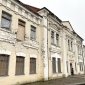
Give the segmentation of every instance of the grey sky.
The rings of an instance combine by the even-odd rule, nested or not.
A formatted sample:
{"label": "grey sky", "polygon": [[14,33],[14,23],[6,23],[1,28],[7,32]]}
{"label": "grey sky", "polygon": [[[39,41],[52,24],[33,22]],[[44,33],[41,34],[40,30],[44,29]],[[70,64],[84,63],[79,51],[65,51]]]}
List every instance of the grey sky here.
{"label": "grey sky", "polygon": [[[85,0],[19,0],[25,3],[33,6],[38,7],[40,8],[45,7],[49,9],[51,11],[62,20],[65,21],[70,21],[74,30],[85,40],[85,4]],[[84,45],[85,43],[85,42],[84,40]]]}

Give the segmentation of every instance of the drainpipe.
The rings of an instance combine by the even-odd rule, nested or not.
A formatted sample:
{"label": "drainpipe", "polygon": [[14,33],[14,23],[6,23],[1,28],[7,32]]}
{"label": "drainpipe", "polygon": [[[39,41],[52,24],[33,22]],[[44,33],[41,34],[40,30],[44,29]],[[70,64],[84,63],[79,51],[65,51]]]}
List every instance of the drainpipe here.
{"label": "drainpipe", "polygon": [[49,30],[48,26],[49,28],[48,19],[48,13],[47,16],[47,51],[48,63],[48,81],[49,79],[49,54],[48,43],[48,28]]}

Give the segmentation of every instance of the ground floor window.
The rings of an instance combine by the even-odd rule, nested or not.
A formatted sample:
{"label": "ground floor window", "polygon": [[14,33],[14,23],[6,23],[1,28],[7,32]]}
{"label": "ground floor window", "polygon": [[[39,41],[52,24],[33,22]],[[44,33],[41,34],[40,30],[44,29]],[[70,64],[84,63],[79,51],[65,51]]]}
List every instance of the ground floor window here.
{"label": "ground floor window", "polygon": [[61,60],[62,59],[58,58],[58,73],[61,73]]}
{"label": "ground floor window", "polygon": [[16,58],[16,75],[23,75],[24,73],[24,57],[18,56]]}
{"label": "ground floor window", "polygon": [[66,61],[67,69],[67,74],[69,72],[68,67],[68,61]]}
{"label": "ground floor window", "polygon": [[54,57],[52,57],[52,69],[53,73],[56,73],[56,58]]}
{"label": "ground floor window", "polygon": [[9,59],[9,55],[0,55],[0,76],[7,76],[8,75],[8,71]]}
{"label": "ground floor window", "polygon": [[79,65],[80,65],[80,71],[83,71],[83,63],[81,61]]}
{"label": "ground floor window", "polygon": [[30,58],[30,74],[36,74],[36,58]]}

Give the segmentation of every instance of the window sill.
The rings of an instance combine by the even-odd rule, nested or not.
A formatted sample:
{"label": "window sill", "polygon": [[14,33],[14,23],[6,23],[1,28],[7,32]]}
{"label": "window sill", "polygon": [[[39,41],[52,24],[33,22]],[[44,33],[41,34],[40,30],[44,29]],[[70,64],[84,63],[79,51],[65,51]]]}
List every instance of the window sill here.
{"label": "window sill", "polygon": [[0,75],[0,77],[8,77],[10,75]]}
{"label": "window sill", "polygon": [[6,32],[11,33],[11,31],[12,30],[8,29],[1,27],[0,30]]}
{"label": "window sill", "polygon": [[36,39],[31,39],[29,40],[37,42]]}
{"label": "window sill", "polygon": [[56,46],[56,44],[54,43],[52,43],[50,44]]}
{"label": "window sill", "polygon": [[61,74],[63,72],[58,72],[58,74]]}
{"label": "window sill", "polygon": [[60,48],[60,46],[53,43],[50,44],[54,46],[55,46],[59,48]]}
{"label": "window sill", "polygon": [[11,31],[10,28],[1,27],[0,30],[6,31],[9,32]]}
{"label": "window sill", "polygon": [[37,73],[30,73],[30,75],[37,75]]}
{"label": "window sill", "polygon": [[15,76],[24,76],[26,74],[15,74]]}

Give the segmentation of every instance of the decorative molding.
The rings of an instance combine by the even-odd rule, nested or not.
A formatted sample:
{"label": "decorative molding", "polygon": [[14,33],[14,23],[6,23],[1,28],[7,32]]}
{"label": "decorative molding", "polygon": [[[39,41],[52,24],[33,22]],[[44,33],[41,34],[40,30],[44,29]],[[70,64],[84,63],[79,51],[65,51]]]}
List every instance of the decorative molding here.
{"label": "decorative molding", "polygon": [[35,54],[30,54],[30,58],[37,58],[37,55]]}
{"label": "decorative molding", "polygon": [[26,57],[26,54],[21,52],[19,52],[15,54],[17,55],[15,56],[21,56]]}
{"label": "decorative molding", "polygon": [[2,0],[0,0],[0,3],[2,3]]}
{"label": "decorative molding", "polygon": [[6,31],[6,30],[1,28],[0,31],[0,41],[7,42],[12,43],[10,44],[15,44],[16,40],[16,35],[8,31]]}
{"label": "decorative molding", "polygon": [[[30,19],[30,21],[31,21],[37,24],[41,24],[41,20],[43,19],[40,16],[35,15],[35,14],[28,10],[23,7],[21,5],[15,2],[14,0],[7,0],[6,5],[2,2],[2,0],[0,0],[0,3],[2,3],[4,7],[4,6],[7,7],[17,13],[16,14],[18,14],[26,18],[26,19]],[[11,3],[14,3],[15,4],[15,7],[14,10],[11,7],[12,4]],[[19,14],[19,11],[18,11],[20,7],[22,9],[22,13],[21,14]],[[30,15],[34,16],[33,19],[30,18],[31,16]],[[37,21],[37,18],[40,19]],[[26,16],[26,13],[27,13],[27,16]],[[38,22],[39,21],[39,22]]]}
{"label": "decorative molding", "polygon": [[53,45],[52,44],[50,49],[49,47],[50,52],[61,54],[61,49],[60,48]]}
{"label": "decorative molding", "polygon": [[11,5],[11,1],[9,0],[7,0],[7,7],[11,8],[10,7]]}
{"label": "decorative molding", "polygon": [[29,40],[27,41],[25,41],[22,43],[24,47],[36,49],[38,50],[39,48],[39,43],[35,41]]}
{"label": "decorative molding", "polygon": [[11,51],[5,50],[0,50],[0,54],[4,54],[11,55]]}

